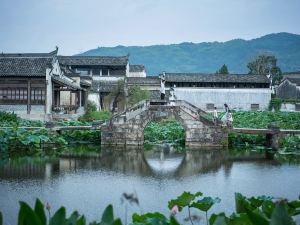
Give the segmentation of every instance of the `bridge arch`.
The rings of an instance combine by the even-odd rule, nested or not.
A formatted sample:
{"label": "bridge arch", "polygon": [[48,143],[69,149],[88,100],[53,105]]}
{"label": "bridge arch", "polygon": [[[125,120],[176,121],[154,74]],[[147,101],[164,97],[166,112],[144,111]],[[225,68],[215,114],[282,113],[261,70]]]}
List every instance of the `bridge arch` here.
{"label": "bridge arch", "polygon": [[136,146],[143,146],[144,142],[144,129],[149,122],[162,119],[173,118],[180,122],[185,131],[185,143],[186,147],[221,147],[227,143],[228,136],[221,127],[213,125],[212,121],[207,119],[207,114],[203,111],[185,101],[178,100],[170,104],[170,102],[163,102],[163,104],[157,104],[161,102],[154,102],[144,101],[140,103],[120,114],[115,115],[111,120],[106,122],[101,128],[101,145],[113,145]]}

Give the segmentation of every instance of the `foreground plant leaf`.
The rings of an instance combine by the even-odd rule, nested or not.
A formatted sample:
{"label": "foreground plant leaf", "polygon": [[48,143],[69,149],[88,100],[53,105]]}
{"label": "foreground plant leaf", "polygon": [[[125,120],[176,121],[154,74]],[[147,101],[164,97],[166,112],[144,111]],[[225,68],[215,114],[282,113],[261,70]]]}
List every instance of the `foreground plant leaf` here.
{"label": "foreground plant leaf", "polygon": [[56,212],[50,220],[49,225],[65,225],[66,219],[66,209],[63,207],[62,207],[56,211]]}
{"label": "foreground plant leaf", "polygon": [[277,203],[271,217],[271,221],[270,225],[295,225],[291,217],[288,213],[287,209],[287,205],[284,201],[280,201],[282,202]]}
{"label": "foreground plant leaf", "polygon": [[218,197],[213,199],[212,197],[204,197],[203,199],[199,200],[196,202],[192,203],[191,207],[199,209],[199,210],[207,212],[215,203],[218,203],[222,200],[219,198]]}
{"label": "foreground plant leaf", "polygon": [[185,207],[191,204],[192,201],[197,197],[202,196],[202,193],[200,192],[194,193],[196,194],[192,194],[189,192],[184,192],[183,194],[177,197],[177,199],[172,200],[168,202],[168,208],[171,209],[173,208],[173,206],[177,205],[180,211]]}
{"label": "foreground plant leaf", "polygon": [[46,217],[44,210],[44,206],[40,200],[38,199],[36,199],[35,207],[34,210],[36,214],[39,218],[42,224],[45,225],[46,225],[47,220]]}
{"label": "foreground plant leaf", "polygon": [[166,217],[163,214],[156,212],[152,213],[148,213],[141,215],[135,214],[137,213],[133,214],[132,218],[133,224],[138,224],[140,225],[145,224],[150,225],[148,224],[155,225],[167,225],[169,224]]}
{"label": "foreground plant leaf", "polygon": [[114,221],[113,209],[112,205],[108,205],[104,211],[102,217],[101,221],[101,225],[111,225]]}
{"label": "foreground plant leaf", "polygon": [[[18,219],[18,225],[43,225],[41,221],[34,211],[31,208],[27,203],[21,201],[20,203],[20,207]],[[57,225],[59,225],[58,223]]]}

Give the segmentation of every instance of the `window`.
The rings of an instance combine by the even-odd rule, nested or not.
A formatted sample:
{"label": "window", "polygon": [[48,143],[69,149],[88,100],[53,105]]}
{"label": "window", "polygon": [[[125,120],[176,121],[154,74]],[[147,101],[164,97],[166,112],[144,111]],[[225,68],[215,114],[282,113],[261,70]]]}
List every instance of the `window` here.
{"label": "window", "polygon": [[83,68],[76,68],[76,72],[77,72],[81,73],[79,74],[85,76],[89,75],[89,69]]}
{"label": "window", "polygon": [[210,103],[206,104],[207,111],[208,110],[213,110],[214,108],[214,104],[213,103]]}
{"label": "window", "polygon": [[33,88],[35,89],[31,89],[31,104],[45,104],[45,90],[41,88]]}
{"label": "window", "polygon": [[259,110],[259,104],[251,104],[251,110]]}
{"label": "window", "polygon": [[0,91],[0,103],[5,104],[26,104],[27,102],[27,89],[23,88],[1,88]]}
{"label": "window", "polygon": [[100,69],[92,69],[92,74],[95,75],[100,75]]}
{"label": "window", "polygon": [[108,76],[109,74],[109,70],[107,69],[102,69],[102,76]]}

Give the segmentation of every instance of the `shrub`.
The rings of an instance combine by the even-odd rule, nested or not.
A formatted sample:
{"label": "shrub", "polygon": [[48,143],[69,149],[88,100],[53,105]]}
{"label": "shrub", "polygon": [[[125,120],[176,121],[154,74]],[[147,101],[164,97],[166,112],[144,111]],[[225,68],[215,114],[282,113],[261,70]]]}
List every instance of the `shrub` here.
{"label": "shrub", "polygon": [[90,122],[94,120],[105,120],[110,118],[111,117],[111,113],[107,111],[95,111],[84,115],[79,118],[80,121],[83,121]]}
{"label": "shrub", "polygon": [[0,126],[17,126],[19,124],[20,120],[18,116],[16,114],[7,112],[0,112],[0,118],[1,124]]}
{"label": "shrub", "polygon": [[87,101],[85,107],[85,111],[87,114],[93,112],[97,110],[97,106],[95,102],[88,100]]}
{"label": "shrub", "polygon": [[281,106],[282,102],[282,100],[278,98],[272,98],[269,103],[269,108],[268,106],[269,111],[272,111],[273,109],[277,112],[280,111]]}

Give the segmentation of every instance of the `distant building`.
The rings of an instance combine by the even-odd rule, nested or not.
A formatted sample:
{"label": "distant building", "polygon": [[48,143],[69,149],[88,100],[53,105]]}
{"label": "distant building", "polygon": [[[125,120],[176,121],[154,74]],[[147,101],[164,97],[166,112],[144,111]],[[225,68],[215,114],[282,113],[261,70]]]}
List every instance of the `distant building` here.
{"label": "distant building", "polygon": [[269,80],[266,76],[262,75],[236,74],[214,74],[192,73],[165,73],[166,87],[175,87],[174,90],[175,97],[180,100],[185,100],[204,110],[213,110],[215,106],[219,110],[224,110],[224,103],[228,104],[231,109],[240,110],[267,110],[271,96],[270,84]]}
{"label": "distant building", "polygon": [[[91,86],[89,90],[88,99],[94,102],[99,110],[109,110],[111,107],[111,102],[106,96],[111,92],[113,87],[118,84],[118,80],[121,80],[129,76],[129,67],[128,56],[122,56],[118,57],[110,56],[58,56],[59,62],[62,67],[67,68],[75,72],[81,81],[85,82]],[[69,76],[72,77],[71,73]]]}
{"label": "distant building", "polygon": [[286,99],[299,99],[300,101],[300,70],[299,72],[295,72],[287,73],[283,74],[283,78],[276,90],[276,94],[279,98]]}
{"label": "distant building", "polygon": [[146,77],[146,75],[145,66],[143,65],[129,65],[129,77]]}

